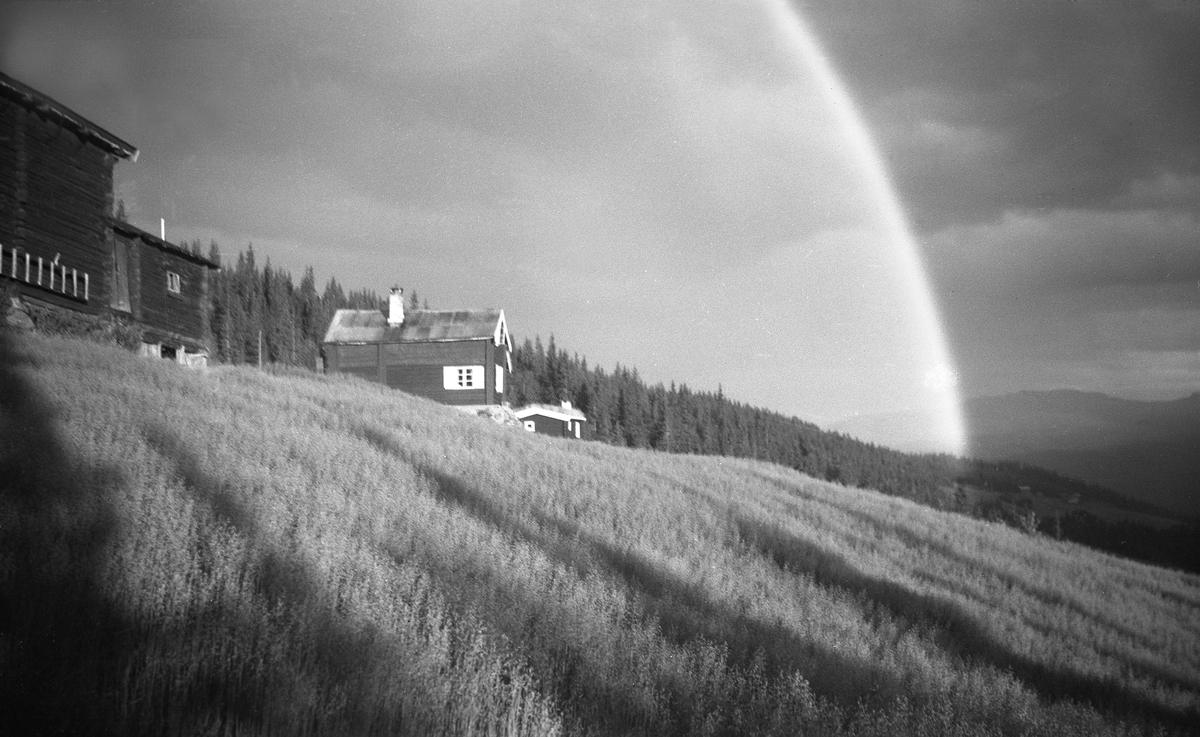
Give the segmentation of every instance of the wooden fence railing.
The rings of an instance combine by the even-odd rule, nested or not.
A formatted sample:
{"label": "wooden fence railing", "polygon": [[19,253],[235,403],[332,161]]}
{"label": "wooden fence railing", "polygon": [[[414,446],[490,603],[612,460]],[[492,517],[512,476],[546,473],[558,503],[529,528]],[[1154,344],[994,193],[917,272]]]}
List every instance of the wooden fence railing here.
{"label": "wooden fence railing", "polygon": [[90,281],[89,274],[59,263],[57,255],[53,261],[47,261],[42,256],[35,257],[23,249],[0,245],[0,275],[68,297],[87,302],[90,295]]}

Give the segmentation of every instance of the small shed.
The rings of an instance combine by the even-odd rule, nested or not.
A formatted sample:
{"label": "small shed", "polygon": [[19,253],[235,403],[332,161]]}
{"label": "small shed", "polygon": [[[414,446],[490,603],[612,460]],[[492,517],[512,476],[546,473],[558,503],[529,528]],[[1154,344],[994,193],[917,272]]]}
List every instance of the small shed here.
{"label": "small shed", "polygon": [[512,372],[512,344],[503,309],[459,310],[404,310],[401,289],[394,288],[389,298],[389,311],[343,309],[336,312],[326,333],[322,347],[326,372],[346,373],[449,405],[464,407],[482,407],[504,405],[506,373]]}
{"label": "small shed", "polygon": [[544,404],[528,405],[515,413],[527,431],[559,437],[582,439],[587,437],[585,426],[587,419],[586,415],[572,406],[569,401],[563,401],[559,406]]}

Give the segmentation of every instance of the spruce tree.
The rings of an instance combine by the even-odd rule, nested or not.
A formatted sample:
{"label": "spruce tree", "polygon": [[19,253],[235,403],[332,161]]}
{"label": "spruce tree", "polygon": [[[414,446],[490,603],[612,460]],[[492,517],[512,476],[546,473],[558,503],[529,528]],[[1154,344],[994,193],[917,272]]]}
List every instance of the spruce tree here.
{"label": "spruce tree", "polygon": [[[214,359],[219,362],[229,362],[229,343],[230,339],[228,274],[225,270],[221,269],[210,274],[209,290],[210,304],[210,326],[213,342]],[[217,243],[214,239],[209,246],[208,259],[221,266],[221,254]]]}

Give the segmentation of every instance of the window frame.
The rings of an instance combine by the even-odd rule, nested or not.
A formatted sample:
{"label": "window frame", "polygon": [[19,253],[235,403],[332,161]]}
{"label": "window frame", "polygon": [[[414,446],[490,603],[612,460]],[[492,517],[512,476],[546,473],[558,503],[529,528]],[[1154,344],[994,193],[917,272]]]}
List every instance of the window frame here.
{"label": "window frame", "polygon": [[167,288],[167,293],[175,295],[182,296],[182,278],[180,274],[170,270],[166,270]]}
{"label": "window frame", "polygon": [[449,391],[483,390],[485,386],[484,366],[478,365],[443,366],[443,389]]}

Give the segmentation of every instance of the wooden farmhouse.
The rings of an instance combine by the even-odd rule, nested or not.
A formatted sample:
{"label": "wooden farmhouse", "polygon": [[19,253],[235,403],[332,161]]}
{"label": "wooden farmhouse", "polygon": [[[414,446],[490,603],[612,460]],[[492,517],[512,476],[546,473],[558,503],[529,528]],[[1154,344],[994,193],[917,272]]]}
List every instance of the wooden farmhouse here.
{"label": "wooden farmhouse", "polygon": [[144,353],[188,363],[204,362],[210,335],[208,320],[208,277],[218,264],[113,218],[113,168],[119,160],[137,161],[138,149],[45,95],[0,73],[0,272],[34,315],[56,310],[122,320],[141,330]]}
{"label": "wooden farmhouse", "polygon": [[511,372],[512,342],[502,310],[404,310],[402,290],[394,288],[390,294],[388,311],[343,309],[336,312],[323,340],[323,351],[326,371],[347,373],[446,404],[469,408],[504,405],[506,372]]}
{"label": "wooden farmhouse", "polygon": [[527,431],[559,437],[586,439],[588,435],[585,426],[587,417],[567,401],[563,401],[560,406],[541,404],[530,405],[514,412]]}

